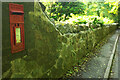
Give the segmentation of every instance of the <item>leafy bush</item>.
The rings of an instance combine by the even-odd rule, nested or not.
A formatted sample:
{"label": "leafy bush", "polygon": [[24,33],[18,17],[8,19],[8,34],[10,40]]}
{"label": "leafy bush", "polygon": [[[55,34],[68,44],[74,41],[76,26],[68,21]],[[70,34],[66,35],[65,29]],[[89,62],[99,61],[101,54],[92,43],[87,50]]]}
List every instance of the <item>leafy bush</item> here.
{"label": "leafy bush", "polygon": [[62,22],[72,24],[88,24],[86,23],[95,25],[100,24],[101,27],[103,24],[109,24],[114,22],[115,21],[111,20],[110,19],[105,17],[104,19],[104,17],[94,16],[78,15],[71,14],[72,17],[69,19],[64,21],[60,21]]}
{"label": "leafy bush", "polygon": [[[117,22],[118,21],[118,14],[117,13],[118,13],[118,2],[119,2],[119,0],[117,0],[115,2],[109,2],[109,0],[107,0],[103,2],[90,2],[88,0],[84,0],[84,2],[59,2],[59,0],[58,0],[58,2],[46,2],[46,3],[44,2],[45,5],[46,5],[46,10],[48,14],[52,18],[55,19],[56,21],[64,21],[65,20],[69,21],[70,23],[74,23],[74,24],[83,24],[84,23],[85,24],[85,23],[90,21],[91,22],[92,21],[95,24],[97,22],[95,21],[95,23],[93,21],[95,19],[96,16],[97,20],[99,20],[101,25],[102,23],[101,21],[103,21],[104,22],[104,24],[109,24],[109,23]],[[75,21],[73,20],[72,19],[75,19],[74,17],[77,16],[77,19]],[[71,14],[74,14],[75,16],[72,15]],[[72,20],[72,22],[68,20]],[[72,19],[69,18],[72,18]],[[79,15],[79,14],[81,14]],[[87,18],[85,19],[85,18]],[[92,18],[94,18],[92,19]],[[78,0],[79,1],[79,0]],[[81,17],[80,17],[81,16]],[[99,22],[98,23],[99,23]]]}
{"label": "leafy bush", "polygon": [[[49,16],[57,21],[60,20],[58,21],[65,20],[66,20],[70,18],[72,16],[70,15],[71,13],[76,14],[83,14],[85,10],[86,6],[83,2],[57,2],[53,3],[47,4],[47,11],[49,14]],[[65,15],[64,16],[64,17],[61,16]]]}

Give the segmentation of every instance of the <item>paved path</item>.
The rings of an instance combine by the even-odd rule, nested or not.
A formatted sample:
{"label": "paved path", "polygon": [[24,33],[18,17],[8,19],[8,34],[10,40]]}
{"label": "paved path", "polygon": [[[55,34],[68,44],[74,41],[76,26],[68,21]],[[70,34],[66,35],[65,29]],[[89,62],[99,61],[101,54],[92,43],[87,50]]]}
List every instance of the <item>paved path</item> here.
{"label": "paved path", "polygon": [[118,45],[117,48],[113,61],[112,68],[110,72],[110,77],[108,78],[118,78]]}
{"label": "paved path", "polygon": [[[103,78],[104,76],[105,71],[107,67],[109,59],[111,55],[112,51],[116,38],[119,32],[120,35],[120,30],[117,30],[115,34],[113,35],[112,36],[108,41],[107,43],[102,46],[102,48],[101,48],[99,53],[97,53],[96,57],[94,57],[89,61],[86,63],[86,67],[84,71],[83,69],[80,73],[76,74],[77,75],[72,78]],[[118,54],[117,54],[115,58],[115,61],[117,62],[112,65],[114,65],[113,70],[113,72],[114,70],[116,74],[115,74],[112,76],[110,77],[114,78],[118,78],[118,74],[117,69],[118,71],[118,65],[116,63],[118,63],[118,59],[116,57],[118,57]],[[120,40],[119,42],[119,44],[118,49],[120,45]],[[120,52],[119,54],[119,59],[120,57]],[[119,67],[119,71],[120,73],[120,69]],[[115,52],[117,53],[119,52]],[[119,65],[120,67],[120,64]]]}
{"label": "paved path", "polygon": [[[120,73],[120,67],[119,69],[120,63],[120,36],[119,38],[116,51],[115,56],[113,62],[112,68],[110,74],[110,78],[119,78],[120,80],[120,75],[119,77]],[[116,32],[119,34],[120,34],[120,31]]]}

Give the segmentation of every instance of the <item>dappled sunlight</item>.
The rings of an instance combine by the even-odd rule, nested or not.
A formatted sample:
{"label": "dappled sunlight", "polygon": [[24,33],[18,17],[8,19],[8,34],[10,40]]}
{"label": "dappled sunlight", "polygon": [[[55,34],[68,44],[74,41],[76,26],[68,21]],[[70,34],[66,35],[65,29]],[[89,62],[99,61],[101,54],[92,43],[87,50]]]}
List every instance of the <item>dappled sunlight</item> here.
{"label": "dappled sunlight", "polygon": [[[80,15],[82,16],[71,14],[72,18],[68,18],[70,19],[64,21],[60,21],[60,22],[65,23],[74,24],[74,22],[83,22],[84,25],[84,21],[85,22],[89,23],[94,21],[95,17],[96,18],[100,20],[103,21],[104,24],[109,24],[114,23],[114,20],[112,20],[106,17],[104,18],[105,17],[93,16],[95,15],[90,16],[82,15],[84,16]],[[57,21],[56,23],[58,23]]]}
{"label": "dappled sunlight", "polygon": [[[76,2],[51,2],[45,3],[44,1],[44,3],[46,7],[46,11],[49,17],[54,19],[56,24],[60,23],[79,24],[100,24],[98,23],[103,24],[109,24],[118,22],[118,4],[119,0],[113,1],[111,1],[111,2],[107,0],[104,2],[92,2],[84,0],[83,2],[78,2],[80,1]],[[93,20],[97,20],[96,23],[94,23],[95,21]]]}

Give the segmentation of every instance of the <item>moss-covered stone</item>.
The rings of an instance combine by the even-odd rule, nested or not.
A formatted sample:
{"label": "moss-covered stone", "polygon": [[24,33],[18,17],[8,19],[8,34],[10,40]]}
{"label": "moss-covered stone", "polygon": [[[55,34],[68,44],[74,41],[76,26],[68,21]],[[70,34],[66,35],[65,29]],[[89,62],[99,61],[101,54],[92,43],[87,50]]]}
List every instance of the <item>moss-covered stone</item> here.
{"label": "moss-covered stone", "polygon": [[[81,31],[80,25],[72,25],[68,24],[64,25],[61,24],[58,29],[52,22],[51,22],[42,10],[41,6],[38,2],[32,3],[33,2],[29,3],[25,2],[27,3],[17,3],[20,4],[24,4],[25,18],[24,28],[25,32],[25,50],[22,51],[14,54],[11,54],[10,36],[9,19],[9,3],[3,3],[3,16],[4,18],[2,19],[3,25],[2,32],[3,30],[2,39],[3,43],[2,48],[2,59],[3,65],[2,63],[3,71],[3,78],[59,78],[64,74],[65,74],[67,70],[71,69],[73,65],[74,65],[81,60],[83,56],[84,58],[88,52],[92,51],[97,44],[105,37],[110,33],[114,31],[118,27],[113,25],[109,27],[97,28],[93,30]],[[86,26],[83,26],[83,30],[85,30]],[[69,28],[65,27],[68,26]]]}

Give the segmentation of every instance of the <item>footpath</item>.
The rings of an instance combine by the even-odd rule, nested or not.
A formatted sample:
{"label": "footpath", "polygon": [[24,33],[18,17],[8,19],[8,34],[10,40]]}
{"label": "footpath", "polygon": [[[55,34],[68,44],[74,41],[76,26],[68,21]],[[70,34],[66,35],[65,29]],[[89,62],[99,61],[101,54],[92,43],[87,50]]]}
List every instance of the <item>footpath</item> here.
{"label": "footpath", "polygon": [[[113,78],[112,79],[114,78],[114,79],[115,80],[115,78],[118,78],[119,78],[119,80],[120,80],[120,40],[120,35],[118,41],[116,48],[115,56],[114,57],[112,66],[109,78]],[[118,30],[117,33],[120,34],[120,30]]]}
{"label": "footpath", "polygon": [[[113,80],[114,77],[114,80],[119,80],[120,78],[120,67],[119,69],[120,63],[118,63],[120,60],[119,61],[120,55],[120,37],[118,37],[120,34],[120,29],[119,29],[117,30],[116,30],[115,34],[112,35],[107,42],[107,43],[104,44],[101,48],[99,52],[100,53],[97,53],[95,57],[91,57],[93,58],[89,60],[85,65],[86,66],[85,69],[80,71],[81,72],[76,73],[76,75],[74,76],[72,76],[72,78],[76,78],[81,79],[79,78],[86,79],[91,78],[91,79],[95,78],[99,79],[98,78],[107,80],[108,78],[112,78],[112,80]],[[115,44],[116,42],[116,46]]]}

